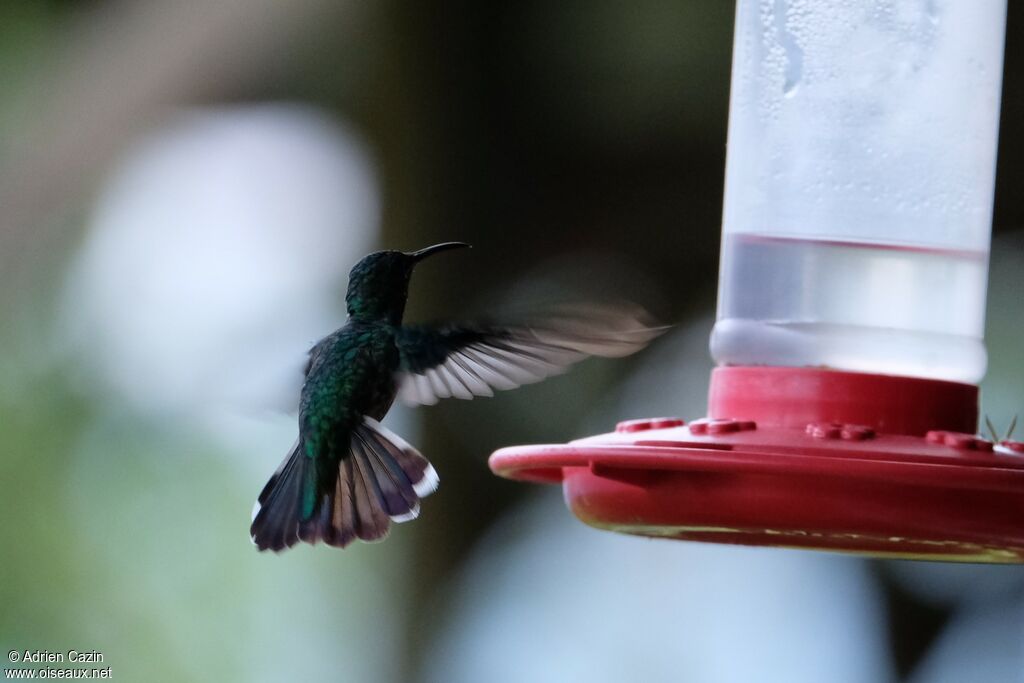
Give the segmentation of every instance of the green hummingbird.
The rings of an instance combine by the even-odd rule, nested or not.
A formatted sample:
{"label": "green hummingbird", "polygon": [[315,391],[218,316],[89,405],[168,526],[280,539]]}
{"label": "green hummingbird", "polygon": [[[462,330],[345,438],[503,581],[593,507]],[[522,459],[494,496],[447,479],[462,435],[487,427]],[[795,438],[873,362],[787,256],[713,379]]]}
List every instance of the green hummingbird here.
{"label": "green hummingbird", "polygon": [[387,536],[391,524],[418,517],[421,498],[435,491],[439,479],[427,459],[406,441],[380,424],[397,396],[410,404],[431,404],[448,397],[469,399],[543,379],[588,356],[620,357],[631,354],[667,328],[647,325],[644,312],[632,306],[578,306],[551,317],[520,325],[472,324],[402,325],[411,274],[417,264],[430,255],[470,245],[460,242],[444,242],[414,252],[378,251],[363,258],[351,269],[346,297],[348,319],[344,326],[317,342],[309,351],[299,405],[299,437],[294,447],[260,493],[249,533],[259,550],[283,551],[301,541],[345,547],[356,539],[375,542]]}

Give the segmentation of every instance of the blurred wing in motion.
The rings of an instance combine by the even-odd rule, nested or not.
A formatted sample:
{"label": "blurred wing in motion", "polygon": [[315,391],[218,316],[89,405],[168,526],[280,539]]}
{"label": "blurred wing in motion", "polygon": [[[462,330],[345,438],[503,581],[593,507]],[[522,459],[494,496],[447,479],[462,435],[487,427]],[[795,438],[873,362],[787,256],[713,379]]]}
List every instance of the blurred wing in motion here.
{"label": "blurred wing in motion", "polygon": [[256,410],[293,414],[298,414],[301,390],[305,381],[323,346],[324,339],[321,339],[304,354],[295,354],[287,359],[266,368],[264,374],[273,377],[273,387],[266,396],[256,395],[254,401],[251,395],[245,396],[248,405],[252,405]]}
{"label": "blurred wing in motion", "polygon": [[653,326],[646,312],[636,306],[576,306],[556,311],[532,323],[511,326],[462,324],[443,326],[409,326],[401,328],[397,341],[401,358],[401,367],[398,374],[399,396],[405,404],[435,404],[439,399],[452,397],[470,399],[476,396],[493,396],[493,390],[512,389],[563,372],[571,365],[589,356],[622,357],[638,351],[654,338],[667,330],[668,326]]}

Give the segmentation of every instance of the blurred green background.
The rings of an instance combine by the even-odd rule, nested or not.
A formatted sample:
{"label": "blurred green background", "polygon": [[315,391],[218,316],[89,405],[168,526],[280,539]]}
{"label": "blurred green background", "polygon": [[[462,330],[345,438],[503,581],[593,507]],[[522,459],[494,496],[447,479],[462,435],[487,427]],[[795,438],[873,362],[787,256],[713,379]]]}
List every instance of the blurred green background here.
{"label": "blurred green background", "polygon": [[[765,628],[764,680],[946,680],[939,648],[959,616],[1017,604],[1021,638],[975,657],[1024,667],[1024,578],[1016,568],[934,568],[936,591],[917,591],[913,567],[786,551],[703,550],[617,538],[576,526],[558,508],[558,492],[496,479],[485,466],[488,453],[507,444],[561,441],[610,428],[616,419],[656,414],[701,415],[709,361],[705,352],[715,297],[734,3],[724,0],[559,2],[107,1],[8,0],[0,5],[0,639],[5,649],[100,650],[118,680],[370,681],[461,680],[624,680],[745,680],[728,673],[742,647],[727,635],[748,626],[752,613],[714,601],[658,618],[630,597],[637,584],[671,587],[681,578],[663,567],[732,567],[734,582],[709,596],[785,595]],[[393,417],[442,473],[442,485],[417,522],[396,528],[387,543],[339,551],[302,547],[277,557],[255,553],[247,536],[250,504],[294,438],[294,417],[249,398],[279,393],[268,379],[343,319],[344,276],[358,256],[377,247],[410,249],[445,240],[466,240],[476,248],[417,270],[408,318],[458,317],[550,296],[619,294],[642,301],[679,329],[634,359],[588,362],[568,375],[485,401],[453,402]],[[984,410],[1000,426],[1024,409],[1020,297],[1024,287],[1024,202],[1015,185],[1022,172],[1024,11],[1010,3],[987,337],[991,360]],[[624,580],[594,583],[593,620],[631,624],[605,642],[559,626],[572,585],[552,584],[552,566],[570,562],[580,543],[598,544],[585,573],[617,568]],[[468,638],[474,609],[504,625],[507,606],[528,595],[539,601],[518,628],[553,634],[547,644],[513,638],[495,651]],[[832,611],[864,626],[806,653],[812,615]],[[657,651],[701,643],[702,652],[658,664],[629,642],[635,636]],[[803,563],[824,576],[852,576],[849,591],[800,579]],[[603,662],[605,679],[566,664],[581,657]],[[559,530],[546,546],[522,540],[546,525]],[[797,634],[773,646],[767,631]],[[823,656],[834,644],[853,662]]]}

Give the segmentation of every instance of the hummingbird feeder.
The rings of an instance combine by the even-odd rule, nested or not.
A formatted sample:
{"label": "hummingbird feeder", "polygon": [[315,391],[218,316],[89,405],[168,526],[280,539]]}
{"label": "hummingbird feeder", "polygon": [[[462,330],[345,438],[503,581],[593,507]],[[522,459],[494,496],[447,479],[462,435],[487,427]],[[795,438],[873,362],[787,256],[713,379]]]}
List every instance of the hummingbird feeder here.
{"label": "hummingbird feeder", "polygon": [[562,483],[567,505],[584,523],[631,534],[699,541],[830,550],[900,558],[1024,563],[1024,442],[995,442],[978,437],[978,386],[986,366],[983,332],[1006,9],[1006,0],[878,0],[867,2],[737,0],[718,308],[710,349],[717,364],[710,378],[708,415],[687,423],[677,418],[628,420],[611,432],[565,444],[507,447],[491,455],[490,466],[500,476],[532,482]]}

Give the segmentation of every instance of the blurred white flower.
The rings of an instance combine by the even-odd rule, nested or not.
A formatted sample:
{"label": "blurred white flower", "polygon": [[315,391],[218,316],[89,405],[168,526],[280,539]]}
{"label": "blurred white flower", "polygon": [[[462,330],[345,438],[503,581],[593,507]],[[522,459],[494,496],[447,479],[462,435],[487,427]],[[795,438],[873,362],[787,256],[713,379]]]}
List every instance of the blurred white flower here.
{"label": "blurred white flower", "polygon": [[67,286],[64,317],[70,341],[93,379],[138,412],[204,418],[217,408],[288,406],[296,397],[303,354],[314,341],[344,321],[343,288],[349,266],[372,245],[378,229],[379,199],[371,162],[357,138],[316,110],[294,105],[276,104],[189,111],[176,115],[129,154],[103,190],[86,239]]}

